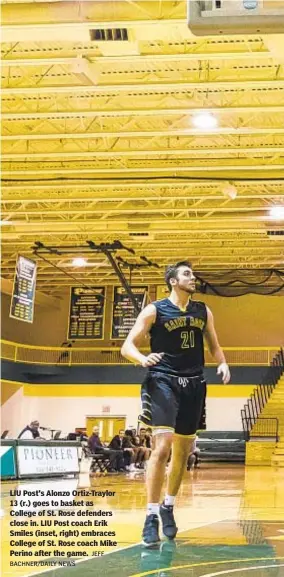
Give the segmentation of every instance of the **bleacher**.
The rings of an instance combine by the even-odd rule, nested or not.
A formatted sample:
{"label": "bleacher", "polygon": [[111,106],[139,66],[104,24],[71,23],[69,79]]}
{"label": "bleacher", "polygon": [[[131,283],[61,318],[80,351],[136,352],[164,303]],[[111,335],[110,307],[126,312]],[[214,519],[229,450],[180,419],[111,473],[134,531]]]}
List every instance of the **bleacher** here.
{"label": "bleacher", "polygon": [[200,450],[200,454],[199,457],[201,462],[238,462],[245,463],[245,441],[243,431],[199,431],[198,434],[197,446]]}

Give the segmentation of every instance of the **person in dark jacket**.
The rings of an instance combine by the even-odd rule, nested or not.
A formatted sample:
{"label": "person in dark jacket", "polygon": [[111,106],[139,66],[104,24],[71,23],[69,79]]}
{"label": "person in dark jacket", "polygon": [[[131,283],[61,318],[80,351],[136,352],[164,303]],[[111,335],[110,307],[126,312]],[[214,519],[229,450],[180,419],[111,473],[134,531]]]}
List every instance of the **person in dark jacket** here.
{"label": "person in dark jacket", "polygon": [[[136,468],[140,469],[143,468],[142,462],[144,461],[145,449],[141,446],[139,437],[136,434],[136,429],[127,429],[125,432],[124,448],[125,447],[131,448],[133,452],[133,460]],[[131,470],[135,470],[134,466],[131,465]]]}
{"label": "person in dark jacket", "polygon": [[124,430],[120,430],[118,434],[119,435],[115,435],[109,444],[109,448],[115,450],[122,450],[123,448]]}
{"label": "person in dark jacket", "polygon": [[94,425],[92,434],[88,440],[88,446],[90,450],[93,454],[100,454],[109,458],[110,464],[110,469],[116,471],[120,471],[124,470],[123,461],[123,450],[114,450],[108,447],[105,447],[101,441],[99,435],[99,427]]}
{"label": "person in dark jacket", "polygon": [[121,429],[118,435],[114,436],[109,445],[109,448],[116,450],[123,450],[123,456],[124,466],[127,471],[135,471],[134,461],[135,455],[134,449],[130,440],[128,436],[125,431]]}

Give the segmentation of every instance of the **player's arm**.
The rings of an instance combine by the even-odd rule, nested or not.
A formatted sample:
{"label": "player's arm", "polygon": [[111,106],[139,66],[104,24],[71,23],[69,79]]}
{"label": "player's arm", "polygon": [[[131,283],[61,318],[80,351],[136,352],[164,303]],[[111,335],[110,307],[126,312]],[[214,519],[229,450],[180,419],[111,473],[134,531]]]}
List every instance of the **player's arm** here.
{"label": "player's arm", "polygon": [[130,331],[121,349],[121,354],[131,362],[138,363],[144,367],[148,367],[157,364],[161,359],[164,353],[150,353],[148,356],[144,355],[140,352],[138,347],[142,345],[145,338],[149,333],[156,318],[156,307],[152,304],[150,304],[144,308],[138,316],[134,325]]}
{"label": "player's arm", "polygon": [[229,367],[226,361],[226,359],[223,351],[219,344],[214,324],[213,314],[206,305],[207,313],[207,322],[206,327],[204,332],[204,336],[210,352],[215,361],[218,363],[217,374],[221,374],[222,376],[223,383],[226,384],[230,381],[231,376]]}

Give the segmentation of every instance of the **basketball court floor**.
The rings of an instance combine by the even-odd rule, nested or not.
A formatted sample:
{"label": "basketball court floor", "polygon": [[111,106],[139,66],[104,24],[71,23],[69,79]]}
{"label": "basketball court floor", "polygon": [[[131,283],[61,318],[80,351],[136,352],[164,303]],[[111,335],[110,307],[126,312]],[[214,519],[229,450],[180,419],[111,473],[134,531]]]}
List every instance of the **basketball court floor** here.
{"label": "basketball court floor", "polygon": [[[2,517],[3,573],[8,577],[22,577],[35,576],[44,573],[46,577],[175,577],[284,577],[284,469],[275,469],[268,467],[245,467],[239,464],[229,465],[202,463],[200,468],[186,473],[177,502],[176,514],[179,530],[175,543],[163,540],[157,549],[147,550],[140,543],[146,499],[145,494],[144,473],[122,474],[90,478],[86,472],[77,479],[7,482],[2,485]],[[23,519],[11,515],[11,511],[20,510],[21,505],[13,506],[10,491],[17,489],[34,491],[40,488],[47,494],[47,490],[60,491],[85,489],[86,493],[90,488],[98,492],[107,491],[109,496],[75,497],[71,511],[77,501],[89,501],[84,504],[89,511],[105,510],[113,514],[108,523],[108,528],[117,534],[109,540],[117,539],[117,546],[85,548],[89,556],[84,558],[64,557],[65,567],[58,566],[59,560],[49,556],[49,560],[56,561],[57,565],[50,567],[10,566],[11,559],[24,562],[37,559],[33,556],[10,557],[9,535],[11,519]],[[47,518],[40,498],[33,498],[30,504],[26,503],[21,510],[36,510],[37,514],[33,519],[44,523]],[[54,512],[54,519],[59,519],[59,510],[70,509],[62,496],[59,508],[52,506],[50,496],[43,499]],[[77,543],[72,551],[83,551],[79,543],[83,538],[81,533],[71,539]],[[68,535],[65,542],[67,546],[58,547],[59,551],[71,552]],[[59,537],[62,526],[55,529],[53,540],[57,545]],[[104,549],[103,557],[95,556],[96,551]],[[33,554],[39,546],[38,541]]]}

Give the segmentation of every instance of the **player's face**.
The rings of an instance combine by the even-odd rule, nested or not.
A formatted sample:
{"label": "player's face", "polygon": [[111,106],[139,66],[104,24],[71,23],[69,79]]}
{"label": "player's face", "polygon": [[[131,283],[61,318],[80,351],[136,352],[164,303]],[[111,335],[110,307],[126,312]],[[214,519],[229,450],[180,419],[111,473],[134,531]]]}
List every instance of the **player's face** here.
{"label": "player's face", "polygon": [[178,268],[176,283],[176,287],[183,291],[187,292],[189,294],[193,294],[195,291],[196,285],[195,281],[196,281],[195,277],[191,268],[184,266],[182,266]]}

